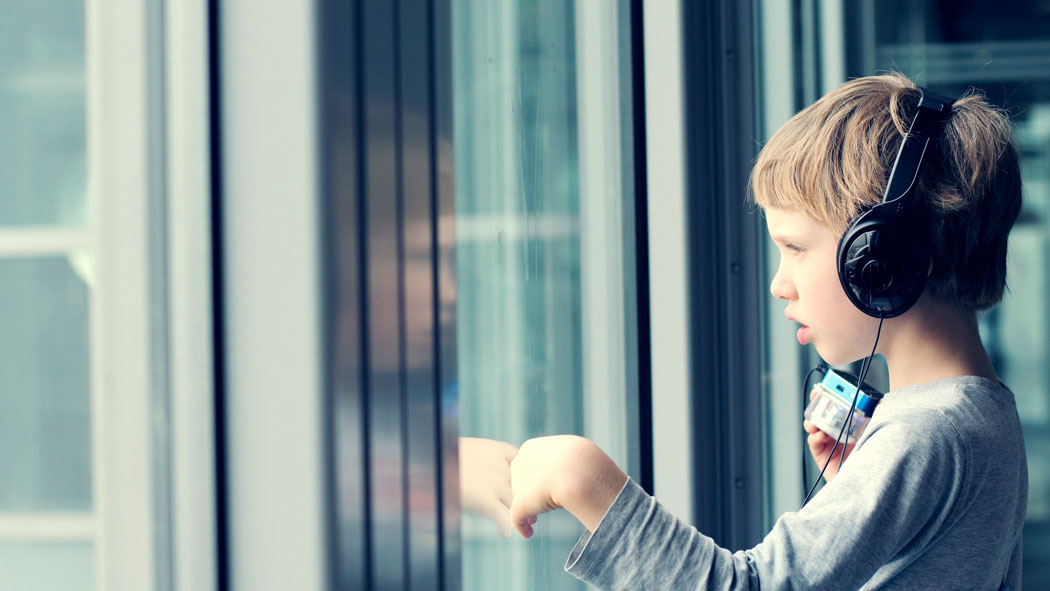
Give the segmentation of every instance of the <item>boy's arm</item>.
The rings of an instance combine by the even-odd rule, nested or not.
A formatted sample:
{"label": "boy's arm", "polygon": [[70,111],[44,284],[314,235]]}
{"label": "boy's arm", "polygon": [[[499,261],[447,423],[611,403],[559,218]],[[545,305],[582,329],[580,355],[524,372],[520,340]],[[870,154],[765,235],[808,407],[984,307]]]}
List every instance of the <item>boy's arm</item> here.
{"label": "boy's arm", "polygon": [[569,435],[561,435],[528,440],[520,448],[511,465],[511,483],[514,496],[510,511],[511,523],[524,538],[532,536],[532,525],[540,513],[564,507],[590,531],[594,531],[626,482],[628,477],[598,446],[585,438]]}
{"label": "boy's arm", "polygon": [[[681,588],[747,590],[760,586],[774,588],[857,589],[908,543],[920,548],[931,542],[958,495],[964,456],[950,430],[938,429],[928,421],[914,423],[902,420],[892,426],[869,428],[869,444],[856,449],[840,474],[800,512],[785,514],[762,543],[752,549],[734,553],[717,546],[714,541],[674,517],[624,475],[594,444],[574,437],[544,438],[525,442],[511,466],[514,495],[510,521],[527,538],[539,513],[565,506],[589,529],[574,549],[566,568],[575,576],[597,587],[610,589]],[[924,433],[923,437],[909,439],[908,433]],[[930,436],[936,429],[948,437]]]}

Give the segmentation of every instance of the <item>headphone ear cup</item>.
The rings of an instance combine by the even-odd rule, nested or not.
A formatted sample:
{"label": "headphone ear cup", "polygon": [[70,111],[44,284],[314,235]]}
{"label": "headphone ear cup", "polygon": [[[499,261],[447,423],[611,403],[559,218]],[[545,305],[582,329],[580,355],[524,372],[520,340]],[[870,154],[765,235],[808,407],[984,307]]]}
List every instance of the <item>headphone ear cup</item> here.
{"label": "headphone ear cup", "polygon": [[924,289],[929,267],[928,249],[914,238],[915,232],[900,231],[900,224],[888,224],[874,216],[865,214],[854,222],[840,240],[838,255],[838,271],[841,284],[847,296],[856,307],[869,316],[887,318],[898,316],[915,304]]}

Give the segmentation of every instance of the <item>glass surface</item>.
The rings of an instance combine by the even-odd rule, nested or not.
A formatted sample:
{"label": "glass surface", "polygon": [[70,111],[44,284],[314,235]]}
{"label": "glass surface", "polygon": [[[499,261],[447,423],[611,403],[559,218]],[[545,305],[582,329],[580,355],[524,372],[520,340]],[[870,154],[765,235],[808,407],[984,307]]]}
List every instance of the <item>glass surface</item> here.
{"label": "glass surface", "polygon": [[[768,136],[793,113],[849,78],[896,70],[939,93],[957,97],[974,86],[1010,114],[1020,148],[1023,178],[1023,209],[1010,237],[1006,298],[981,317],[981,333],[999,376],[1013,390],[1023,425],[1029,469],[1029,503],[1024,535],[1024,566],[1022,579],[1026,588],[1050,588],[1050,387],[1050,315],[1047,299],[1050,294],[1050,14],[1040,2],[985,3],[969,2],[952,4],[898,0],[878,2],[822,3],[819,16],[802,10],[788,16],[800,21],[800,66],[778,63],[779,56],[770,54],[768,45],[788,38],[772,19],[778,12],[787,17],[783,1],[765,0],[761,26],[767,91],[763,92],[764,137]],[[812,351],[788,352],[786,329],[778,318],[784,306],[779,302],[770,307],[770,371],[783,380],[771,391],[771,405],[782,404],[772,415],[773,441],[780,431],[801,430],[794,414],[788,420],[776,414],[789,415],[801,402],[802,373],[817,360]],[[791,507],[800,478],[789,473],[792,469],[772,468],[774,488],[792,491],[773,495],[771,517]],[[779,460],[797,466],[801,444]],[[770,253],[770,276],[775,269],[775,254]],[[784,93],[794,97],[786,106]],[[772,449],[773,458],[784,451]],[[796,92],[783,93],[784,85]]]}
{"label": "glass surface", "polygon": [[[629,472],[637,469],[634,413],[627,410],[637,397],[631,130],[629,21],[626,2],[606,3],[476,1],[453,4],[453,57],[456,194],[457,357],[461,436],[519,444],[534,436],[574,433],[592,438]],[[541,516],[533,539],[502,539],[495,524],[472,514],[463,492],[462,563],[463,589],[576,589],[584,586],[563,571],[566,556],[584,529],[564,510]],[[472,466],[464,458],[460,474],[468,474]]]}
{"label": "glass surface", "polygon": [[0,512],[91,510],[91,458],[89,394],[88,287],[65,256],[27,259],[0,259],[0,360],[0,465]]}
{"label": "glass surface", "polygon": [[81,225],[85,218],[85,149],[84,2],[69,0],[42,0],[30,2],[0,2],[0,131],[0,226],[43,225]]}
{"label": "glass surface", "polygon": [[93,555],[92,544],[85,542],[44,542],[20,543],[0,542],[0,579],[3,589],[23,591],[89,591],[94,588],[93,579]]}
{"label": "glass surface", "polygon": [[86,124],[84,2],[67,0],[42,0],[38,2],[0,2],[0,232],[38,230],[31,243],[19,244],[14,234],[2,237],[9,250],[0,253],[0,426],[0,522],[17,513],[20,534],[6,534],[0,543],[0,587],[30,591],[85,590],[93,589],[93,546],[87,541],[54,539],[52,515],[40,521],[39,532],[31,513],[90,512],[93,507],[90,423],[89,289],[85,275],[90,272],[90,254],[83,250],[63,255],[36,256],[32,243],[49,253],[57,251],[47,236],[64,240],[57,227],[86,227]]}

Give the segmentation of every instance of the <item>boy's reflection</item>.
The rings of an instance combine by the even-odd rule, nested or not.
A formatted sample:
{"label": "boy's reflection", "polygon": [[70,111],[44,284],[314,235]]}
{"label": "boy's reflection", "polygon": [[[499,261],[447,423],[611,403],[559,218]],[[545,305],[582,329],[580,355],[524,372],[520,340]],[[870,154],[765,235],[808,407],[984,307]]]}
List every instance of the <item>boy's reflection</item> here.
{"label": "boy's reflection", "polygon": [[487,519],[495,523],[504,538],[509,538],[511,533],[509,514],[512,497],[510,474],[510,464],[519,449],[511,444],[482,438],[460,437],[459,442],[460,482],[460,494],[462,510]]}
{"label": "boy's reflection", "polygon": [[[460,508],[464,512],[484,518],[494,523],[504,538],[509,538],[512,532],[509,517],[511,498],[510,463],[517,453],[517,447],[509,443],[476,437],[459,437],[458,442]],[[410,377],[415,369],[429,367],[435,335],[425,314],[412,315],[411,310],[425,310],[429,304],[430,282],[432,275],[430,257],[430,228],[427,219],[406,221],[404,234],[405,330],[406,361]],[[454,224],[452,215],[441,215],[438,221],[438,319],[441,351],[446,369],[439,377],[447,386],[442,389],[455,391],[455,325],[457,293],[454,271]],[[423,414],[429,413],[429,406],[417,409]],[[396,310],[382,310],[390,314]],[[383,305],[389,305],[393,298]]]}
{"label": "boy's reflection", "polygon": [[[368,388],[371,393],[368,417],[357,416],[357,405],[341,405],[337,429],[341,513],[350,531],[354,531],[365,492],[360,489],[359,443],[352,434],[367,420],[370,434],[371,513],[376,556],[396,556],[408,545],[418,557],[436,555],[429,547],[438,540],[435,455],[437,441],[433,384],[439,381],[442,393],[455,392],[456,298],[453,211],[438,211],[437,228],[433,228],[429,174],[420,174],[431,166],[430,147],[426,141],[428,121],[407,110],[400,113],[402,133],[400,172],[392,134],[384,133],[379,122],[393,122],[395,115],[387,104],[373,103],[369,105],[368,175],[364,228],[358,227],[358,211],[348,202],[334,203],[336,245],[340,254],[337,268],[336,355],[352,364],[335,370],[349,381],[338,388],[353,388],[358,346],[366,346]],[[511,444],[479,438],[459,438],[459,480],[446,488],[459,487],[460,509],[492,521],[504,537],[510,537],[510,463],[518,449]],[[441,195],[452,194],[451,143],[440,139],[437,178]],[[332,169],[334,194],[352,194],[360,187],[353,166],[336,166]],[[353,130],[347,128],[333,144],[333,162],[355,162]],[[367,341],[361,344],[357,302],[363,298],[368,313]],[[361,293],[356,262],[363,253],[368,261],[367,293]],[[434,282],[434,236],[436,230],[438,273]],[[451,433],[457,427],[445,420],[444,430]],[[434,367],[437,346],[442,367]],[[412,536],[403,536],[405,519]],[[395,196],[400,190],[403,200],[399,207]],[[375,195],[390,195],[390,199],[376,199]],[[397,573],[374,573],[380,578]],[[399,175],[404,185],[393,185]],[[364,229],[365,245],[358,242]],[[344,540],[354,546],[353,535]]]}

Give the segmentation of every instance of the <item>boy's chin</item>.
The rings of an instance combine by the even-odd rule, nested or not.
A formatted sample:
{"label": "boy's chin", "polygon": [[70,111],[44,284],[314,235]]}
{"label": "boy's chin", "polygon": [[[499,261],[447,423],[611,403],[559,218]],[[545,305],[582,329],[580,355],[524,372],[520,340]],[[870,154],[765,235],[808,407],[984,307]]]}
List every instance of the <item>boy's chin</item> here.
{"label": "boy's chin", "polygon": [[823,347],[818,343],[813,344],[820,358],[829,366],[840,366],[847,365],[865,358],[866,354],[857,355],[857,354],[839,350],[827,350],[827,347]]}

